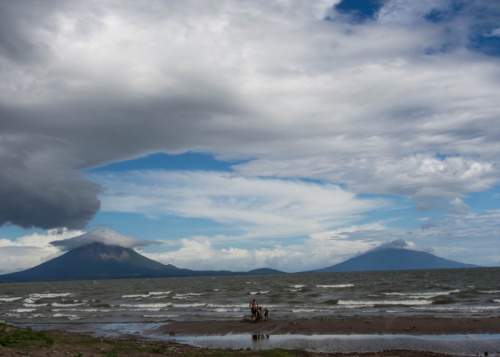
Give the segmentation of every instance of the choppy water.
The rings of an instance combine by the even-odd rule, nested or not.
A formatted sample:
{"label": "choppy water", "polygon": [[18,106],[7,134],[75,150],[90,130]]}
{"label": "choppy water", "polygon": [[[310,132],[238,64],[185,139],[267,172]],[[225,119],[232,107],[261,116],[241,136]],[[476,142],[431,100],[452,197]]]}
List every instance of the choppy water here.
{"label": "choppy water", "polygon": [[500,316],[500,268],[442,271],[291,274],[292,275],[138,279],[10,284],[0,284],[0,320],[16,323],[33,323],[148,322],[178,320],[240,319],[248,314],[248,301],[255,296],[258,303],[268,307],[272,318],[295,318],[321,316],[381,315],[386,314],[398,315],[467,316]]}

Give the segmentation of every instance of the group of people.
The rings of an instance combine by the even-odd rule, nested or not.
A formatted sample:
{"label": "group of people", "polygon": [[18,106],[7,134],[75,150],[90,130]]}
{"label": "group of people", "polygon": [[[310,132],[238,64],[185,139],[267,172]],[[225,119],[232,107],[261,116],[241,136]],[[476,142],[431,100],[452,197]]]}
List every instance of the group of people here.
{"label": "group of people", "polygon": [[251,312],[252,320],[255,321],[260,321],[262,320],[267,321],[269,317],[269,310],[266,308],[261,307],[263,306],[258,305],[255,299],[251,299],[253,300],[249,303],[249,307]]}

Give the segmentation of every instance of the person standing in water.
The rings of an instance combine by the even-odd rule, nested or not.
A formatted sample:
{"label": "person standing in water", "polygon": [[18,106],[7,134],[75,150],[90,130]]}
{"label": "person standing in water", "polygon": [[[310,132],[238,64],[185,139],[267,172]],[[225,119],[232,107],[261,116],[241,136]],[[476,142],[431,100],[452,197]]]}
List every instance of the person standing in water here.
{"label": "person standing in water", "polygon": [[249,307],[251,311],[252,319],[253,320],[257,319],[256,318],[257,312],[257,304],[255,298],[249,303]]}

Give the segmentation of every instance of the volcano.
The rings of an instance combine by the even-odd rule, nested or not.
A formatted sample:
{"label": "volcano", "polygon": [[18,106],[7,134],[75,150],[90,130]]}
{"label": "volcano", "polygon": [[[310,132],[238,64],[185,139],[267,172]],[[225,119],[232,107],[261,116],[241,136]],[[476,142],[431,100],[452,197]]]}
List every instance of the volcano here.
{"label": "volcano", "polygon": [[132,249],[119,246],[94,242],[73,249],[60,256],[27,270],[0,276],[0,282],[19,282],[96,279],[130,278],[151,277],[176,277],[214,274],[218,275],[230,273],[222,271],[215,272],[207,271],[196,271],[178,268],[172,265],[165,265],[145,257]]}
{"label": "volcano", "polygon": [[452,269],[473,268],[478,266],[463,263],[439,257],[427,252],[410,249],[410,245],[403,240],[396,240],[396,241],[386,244],[362,254],[335,265],[317,270],[315,272],[343,272],[366,271],[383,271],[406,270]]}

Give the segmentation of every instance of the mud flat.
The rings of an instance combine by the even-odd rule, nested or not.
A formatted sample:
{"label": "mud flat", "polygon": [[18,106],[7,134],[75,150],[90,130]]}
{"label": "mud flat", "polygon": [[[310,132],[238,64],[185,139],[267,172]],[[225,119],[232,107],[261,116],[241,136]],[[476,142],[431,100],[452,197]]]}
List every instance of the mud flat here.
{"label": "mud flat", "polygon": [[306,335],[319,334],[395,334],[399,333],[410,334],[486,334],[500,333],[500,317],[486,318],[442,318],[420,317],[398,317],[379,316],[375,317],[336,318],[318,319],[280,320],[265,321],[256,323],[245,320],[236,321],[232,320],[222,321],[187,321],[171,322],[160,327],[158,331],[168,335],[211,335],[238,334],[302,334]]}

